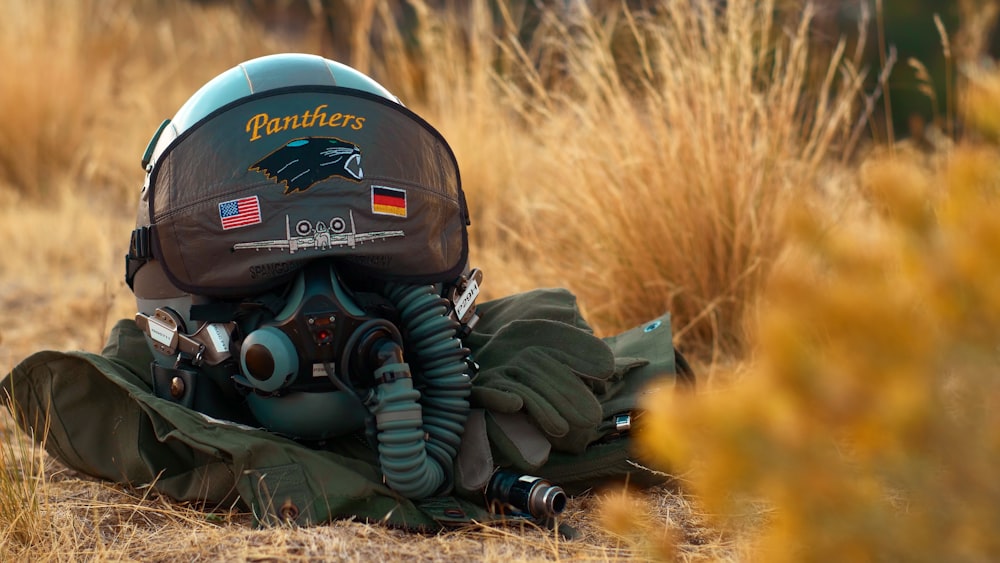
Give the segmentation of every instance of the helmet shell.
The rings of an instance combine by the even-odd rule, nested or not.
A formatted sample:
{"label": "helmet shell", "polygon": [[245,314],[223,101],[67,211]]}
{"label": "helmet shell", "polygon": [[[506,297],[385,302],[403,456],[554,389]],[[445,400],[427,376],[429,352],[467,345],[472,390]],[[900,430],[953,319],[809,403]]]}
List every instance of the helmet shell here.
{"label": "helmet shell", "polygon": [[[149,228],[152,259],[136,271],[132,288],[144,313],[162,299],[191,295],[230,298],[250,296],[289,281],[306,262],[319,258],[339,259],[364,274],[411,283],[435,283],[456,278],[467,264],[467,212],[455,157],[442,136],[379,83],[349,66],[315,55],[288,53],[255,58],[223,72],[201,87],[153,137],[143,159],[147,174],[137,211],[136,229]],[[244,222],[227,223],[227,215]]]}
{"label": "helmet shell", "polygon": [[399,99],[373,79],[347,65],[315,55],[295,53],[285,53],[260,57],[244,62],[218,75],[205,84],[188,99],[151,142],[152,150],[148,158],[152,166],[168,145],[184,132],[216,110],[230,103],[257,93],[295,85],[338,86],[375,94],[402,105]]}

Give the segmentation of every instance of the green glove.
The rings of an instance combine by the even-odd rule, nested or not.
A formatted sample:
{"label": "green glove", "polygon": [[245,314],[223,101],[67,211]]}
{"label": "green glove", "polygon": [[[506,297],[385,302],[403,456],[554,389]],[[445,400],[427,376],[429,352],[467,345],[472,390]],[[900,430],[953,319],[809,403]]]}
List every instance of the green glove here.
{"label": "green glove", "polygon": [[480,371],[474,380],[470,399],[472,405],[496,412],[509,413],[524,411],[546,436],[557,439],[579,432],[592,432],[602,421],[602,409],[591,388],[607,380],[615,373],[615,359],[609,346],[602,340],[576,326],[557,321],[541,319],[511,321],[495,332],[488,341],[475,351],[473,359],[480,365]]}

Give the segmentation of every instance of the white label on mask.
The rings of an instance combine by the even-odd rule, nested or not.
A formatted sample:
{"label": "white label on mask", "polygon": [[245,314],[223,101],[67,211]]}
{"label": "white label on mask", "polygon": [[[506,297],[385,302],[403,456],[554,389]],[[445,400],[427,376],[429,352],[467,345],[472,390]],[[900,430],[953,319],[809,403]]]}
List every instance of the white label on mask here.
{"label": "white label on mask", "polygon": [[[327,378],[327,373],[326,369],[323,363],[314,363],[312,367],[312,377],[317,378]],[[331,365],[331,372],[334,368],[333,363]]]}
{"label": "white label on mask", "polygon": [[229,352],[229,335],[222,324],[213,323],[206,326],[206,330],[210,338],[212,344],[217,352],[222,353]]}
{"label": "white label on mask", "polygon": [[474,303],[479,293],[479,288],[475,279],[471,279],[468,284],[465,290],[455,303],[455,313],[459,320],[463,320],[469,309]]}
{"label": "white label on mask", "polygon": [[158,343],[166,347],[173,347],[176,336],[176,328],[165,325],[154,317],[149,317],[147,321],[150,337]]}

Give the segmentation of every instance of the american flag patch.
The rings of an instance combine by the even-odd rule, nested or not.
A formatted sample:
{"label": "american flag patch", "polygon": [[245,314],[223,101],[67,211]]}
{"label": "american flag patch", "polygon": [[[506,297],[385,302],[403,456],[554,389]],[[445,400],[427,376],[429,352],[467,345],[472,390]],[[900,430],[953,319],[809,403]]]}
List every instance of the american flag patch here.
{"label": "american flag patch", "polygon": [[225,230],[257,224],[261,223],[261,218],[259,202],[257,195],[219,203],[219,212],[222,228]]}
{"label": "american flag patch", "polygon": [[406,191],[401,189],[373,185],[371,188],[371,205],[373,213],[403,217],[407,217]]}

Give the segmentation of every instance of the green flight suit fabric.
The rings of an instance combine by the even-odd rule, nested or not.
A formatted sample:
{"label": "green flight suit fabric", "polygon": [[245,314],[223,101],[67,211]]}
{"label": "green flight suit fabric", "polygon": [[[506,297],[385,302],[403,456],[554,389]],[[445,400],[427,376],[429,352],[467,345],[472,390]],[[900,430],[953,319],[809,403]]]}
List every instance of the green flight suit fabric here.
{"label": "green flight suit fabric", "polygon": [[[470,447],[474,487],[456,487],[456,495],[416,501],[403,498],[383,484],[376,453],[361,436],[339,439],[318,450],[265,430],[214,418],[153,394],[152,357],[144,337],[131,319],[116,323],[102,353],[42,351],[32,355],[16,366],[2,383],[20,426],[45,445],[47,451],[70,467],[92,476],[135,486],[148,485],[174,499],[229,505],[235,502],[252,513],[261,525],[290,521],[305,525],[351,517],[416,530],[435,530],[445,526],[499,518],[486,510],[481,488],[492,467],[503,466],[543,477],[575,494],[613,479],[628,478],[632,484],[654,484],[666,480],[666,476],[637,464],[630,437],[616,428],[616,415],[632,412],[641,393],[649,384],[672,385],[676,380],[668,315],[614,337],[598,339],[580,315],[574,295],[564,290],[546,288],[480,304],[481,321],[465,342],[474,355],[489,348],[514,351],[510,343],[525,344],[524,334],[511,328],[559,323],[560,334],[571,335],[569,347],[588,341],[599,348],[600,377],[580,379],[589,417],[560,437],[543,434],[525,409],[504,413],[478,410],[481,447]],[[548,372],[536,369],[517,354],[497,353],[481,370],[505,370],[505,362],[512,361],[524,372],[521,377],[549,377]],[[546,343],[556,359],[574,351],[550,339]],[[496,421],[515,421],[503,428],[520,428],[533,436],[506,435]],[[530,456],[515,453],[527,443]],[[238,414],[242,405],[233,405],[231,411]]]}
{"label": "green flight suit fabric", "polygon": [[131,320],[118,321],[101,356],[80,352],[39,352],[24,360],[3,382],[21,426],[41,440],[41,430],[46,429],[45,449],[67,465],[89,475],[135,486],[147,485],[177,500],[198,500],[225,506],[237,500],[263,524],[291,521],[305,525],[341,518],[357,517],[415,530],[437,530],[450,521],[489,520],[490,516],[483,508],[459,499],[436,499],[425,510],[384,486],[370,450],[359,441],[343,440],[338,451],[316,450],[266,431],[217,420],[152,394],[146,374],[152,359],[142,334]]}

